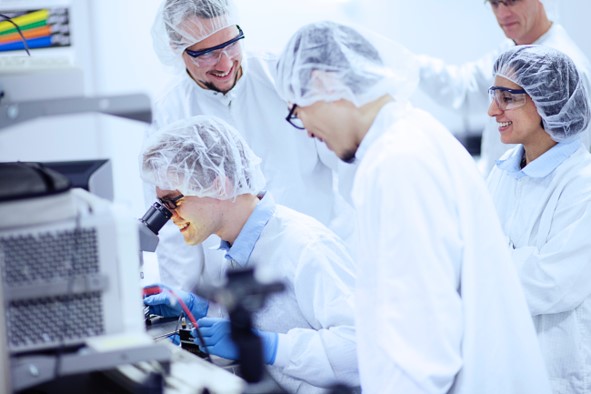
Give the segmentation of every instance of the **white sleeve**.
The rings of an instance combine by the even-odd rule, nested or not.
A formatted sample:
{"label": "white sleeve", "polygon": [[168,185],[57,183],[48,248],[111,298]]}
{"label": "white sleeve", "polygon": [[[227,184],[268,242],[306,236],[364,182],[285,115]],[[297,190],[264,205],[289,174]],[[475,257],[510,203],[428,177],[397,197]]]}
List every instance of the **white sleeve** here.
{"label": "white sleeve", "polygon": [[285,334],[279,334],[278,350],[274,366],[281,368],[283,373],[308,382],[314,386],[325,387],[336,382],[340,382],[353,386],[359,386],[356,349],[353,308],[353,298],[354,282],[353,263],[343,244],[327,238],[310,245],[301,253],[294,283],[294,288],[299,308],[312,328],[293,328]]}
{"label": "white sleeve", "polygon": [[447,108],[485,114],[488,106],[488,89],[494,80],[492,72],[495,59],[503,50],[509,48],[510,42],[505,41],[498,49],[487,54],[475,61],[459,65],[446,64],[442,60],[425,55],[417,56],[420,69],[420,88],[437,103]]}
{"label": "white sleeve", "polygon": [[[512,255],[517,267],[521,281],[524,287],[527,301],[532,315],[551,314],[573,310],[591,295],[591,282],[588,278],[591,274],[591,203],[588,196],[575,199],[571,198],[558,204],[555,211],[551,213],[552,217],[551,229],[549,234],[544,233],[540,235],[548,240],[539,248],[534,246],[521,247],[512,250]],[[567,193],[562,192],[565,197]]]}

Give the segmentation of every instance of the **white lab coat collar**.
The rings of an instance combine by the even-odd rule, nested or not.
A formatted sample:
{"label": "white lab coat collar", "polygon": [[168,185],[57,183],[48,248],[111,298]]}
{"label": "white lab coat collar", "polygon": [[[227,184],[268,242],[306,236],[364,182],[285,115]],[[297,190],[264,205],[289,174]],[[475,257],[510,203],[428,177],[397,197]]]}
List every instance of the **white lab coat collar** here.
{"label": "white lab coat collar", "polygon": [[526,176],[533,178],[543,178],[547,176],[576,151],[582,143],[579,137],[571,140],[561,142],[554,146],[539,157],[531,162],[522,169],[520,165],[524,152],[524,147],[520,145],[511,150],[509,154],[496,161],[498,168],[503,170],[516,179]]}
{"label": "white lab coat collar", "polygon": [[412,105],[407,101],[400,102],[394,101],[383,106],[375,117],[373,122],[365,136],[362,140],[356,152],[356,160],[362,160],[367,150],[385,131],[389,129],[388,124],[392,124],[400,117],[412,110]]}

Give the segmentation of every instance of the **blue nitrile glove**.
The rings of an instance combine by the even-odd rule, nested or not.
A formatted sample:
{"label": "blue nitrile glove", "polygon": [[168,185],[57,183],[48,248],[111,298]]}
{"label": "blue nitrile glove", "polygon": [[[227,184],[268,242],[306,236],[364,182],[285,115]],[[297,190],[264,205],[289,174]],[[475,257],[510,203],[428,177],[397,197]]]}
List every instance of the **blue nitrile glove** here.
{"label": "blue nitrile glove", "polygon": [[[205,343],[207,347],[207,351],[211,354],[235,361],[238,357],[238,350],[235,344],[231,338],[231,327],[229,321],[221,318],[209,318],[205,318],[199,319],[198,324]],[[265,363],[270,364],[274,363],[277,350],[278,336],[276,333],[258,330],[254,330],[256,334],[260,336],[262,340],[263,352],[263,356]],[[193,341],[204,351],[196,333],[194,331],[193,335],[196,339]]]}
{"label": "blue nitrile glove", "polygon": [[263,350],[263,358],[266,364],[270,365],[274,364],[276,356],[278,344],[278,334],[274,332],[265,331],[259,330],[255,330],[255,333],[261,337]]}
{"label": "blue nitrile glove", "polygon": [[171,343],[178,346],[181,343],[180,336],[179,334],[176,334],[169,336],[168,339]]}
{"label": "blue nitrile glove", "polygon": [[[169,291],[167,286],[163,285],[151,285],[144,288],[146,290],[150,290],[156,288],[161,288],[160,292],[156,294],[146,296],[143,303],[149,307],[149,312],[152,314],[165,317],[177,317],[184,312],[176,297]],[[195,319],[199,319],[207,314],[209,304],[207,301],[194,294],[177,289],[170,289],[180,298],[181,298],[193,315]]]}
{"label": "blue nitrile glove", "polygon": [[[203,339],[209,353],[230,360],[236,360],[238,357],[238,350],[231,338],[231,327],[229,321],[221,318],[213,318],[205,317],[197,321]],[[204,351],[202,344],[198,337],[197,333],[193,329],[194,342],[199,345],[201,350]]]}

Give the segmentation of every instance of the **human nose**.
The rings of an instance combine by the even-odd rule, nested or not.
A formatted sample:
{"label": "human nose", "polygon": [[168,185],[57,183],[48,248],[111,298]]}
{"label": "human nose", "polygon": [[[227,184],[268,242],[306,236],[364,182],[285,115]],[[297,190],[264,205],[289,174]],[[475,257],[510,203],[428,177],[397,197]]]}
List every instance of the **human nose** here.
{"label": "human nose", "polygon": [[502,114],[503,110],[499,107],[495,99],[491,100],[491,101],[487,112],[489,116],[494,117],[498,115]]}
{"label": "human nose", "polygon": [[232,57],[231,55],[227,53],[225,49],[221,49],[219,53],[215,65],[216,67],[223,68],[231,67],[233,62]]}

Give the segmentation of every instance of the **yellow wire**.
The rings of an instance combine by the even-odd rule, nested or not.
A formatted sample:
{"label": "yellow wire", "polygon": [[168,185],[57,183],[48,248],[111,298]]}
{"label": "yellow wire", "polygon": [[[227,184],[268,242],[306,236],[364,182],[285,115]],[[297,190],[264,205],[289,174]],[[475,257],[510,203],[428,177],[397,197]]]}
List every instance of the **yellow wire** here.
{"label": "yellow wire", "polygon": [[[26,25],[33,23],[42,21],[47,19],[49,15],[49,9],[41,9],[43,10],[36,11],[13,18],[12,17],[12,21],[20,27]],[[14,25],[13,25],[6,21],[2,21],[0,24],[0,33],[11,29],[14,29]]]}

